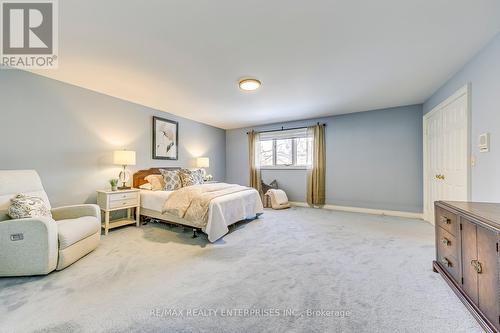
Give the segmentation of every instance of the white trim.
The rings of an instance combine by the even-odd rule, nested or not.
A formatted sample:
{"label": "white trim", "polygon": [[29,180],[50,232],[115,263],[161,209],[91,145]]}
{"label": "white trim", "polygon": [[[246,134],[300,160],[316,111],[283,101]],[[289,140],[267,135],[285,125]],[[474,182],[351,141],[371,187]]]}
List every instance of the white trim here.
{"label": "white trim", "polygon": [[[385,210],[366,208],[355,207],[332,205],[328,204],[321,207],[315,207],[317,208],[321,208],[329,210],[341,211],[348,212],[368,214],[377,215],[382,215],[399,217],[417,219],[423,219],[422,213],[407,212],[401,211]],[[303,202],[290,202],[291,206],[302,207],[311,207],[307,203]]]}
{"label": "white trim", "polygon": [[281,165],[276,165],[272,166],[261,166],[261,170],[307,170],[307,166],[289,165],[291,166]]}
{"label": "white trim", "polygon": [[436,106],[430,111],[423,116],[424,120],[426,120],[439,110],[445,107],[453,102],[457,99],[464,95],[464,94],[469,95],[469,89],[470,85],[466,84],[450,96]]}
{"label": "white trim", "polygon": [[429,187],[427,182],[428,170],[428,166],[427,155],[428,151],[427,144],[427,138],[428,134],[426,130],[429,118],[440,110],[464,95],[467,97],[467,129],[468,127],[467,136],[467,153],[468,157],[467,170],[467,200],[470,201],[471,197],[471,109],[470,86],[469,82],[446,99],[433,108],[431,111],[423,115],[423,193],[423,211],[422,218],[427,221],[433,223],[434,219],[426,209],[427,205]]}

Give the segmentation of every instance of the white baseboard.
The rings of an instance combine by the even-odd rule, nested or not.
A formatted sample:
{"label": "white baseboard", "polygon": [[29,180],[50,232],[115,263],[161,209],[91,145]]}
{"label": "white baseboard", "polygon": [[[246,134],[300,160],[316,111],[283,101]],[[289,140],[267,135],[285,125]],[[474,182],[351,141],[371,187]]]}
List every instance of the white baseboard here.
{"label": "white baseboard", "polygon": [[[370,214],[377,215],[381,215],[401,217],[408,218],[419,219],[423,219],[423,214],[421,213],[407,212],[401,211],[385,210],[366,208],[343,206],[333,205],[327,204],[319,208],[331,210],[350,212]],[[290,202],[291,206],[304,207],[311,207],[307,203],[303,202]]]}

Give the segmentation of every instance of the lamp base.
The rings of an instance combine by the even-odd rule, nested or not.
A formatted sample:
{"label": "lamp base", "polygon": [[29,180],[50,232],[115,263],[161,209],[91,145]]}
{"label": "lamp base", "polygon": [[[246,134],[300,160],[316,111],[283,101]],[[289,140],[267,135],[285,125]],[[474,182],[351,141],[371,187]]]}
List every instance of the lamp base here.
{"label": "lamp base", "polygon": [[130,178],[130,173],[127,169],[126,171],[126,166],[124,165],[122,170],[119,175],[119,179],[122,184],[122,186],[117,188],[120,190],[126,190],[131,189],[131,187],[126,185]]}

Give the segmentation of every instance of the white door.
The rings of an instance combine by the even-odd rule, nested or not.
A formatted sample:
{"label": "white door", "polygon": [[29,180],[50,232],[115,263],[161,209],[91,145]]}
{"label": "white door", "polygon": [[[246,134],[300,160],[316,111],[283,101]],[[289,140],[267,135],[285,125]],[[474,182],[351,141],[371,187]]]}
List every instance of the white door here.
{"label": "white door", "polygon": [[469,197],[469,146],[468,123],[468,88],[464,87],[430,112],[424,116],[424,219],[434,224],[434,202],[439,200],[452,201],[467,201]]}

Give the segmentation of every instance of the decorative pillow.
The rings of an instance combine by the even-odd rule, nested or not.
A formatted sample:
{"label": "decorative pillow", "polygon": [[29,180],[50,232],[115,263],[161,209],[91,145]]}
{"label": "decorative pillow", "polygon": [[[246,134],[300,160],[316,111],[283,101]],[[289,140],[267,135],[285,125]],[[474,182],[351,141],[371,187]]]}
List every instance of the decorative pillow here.
{"label": "decorative pillow", "polygon": [[164,190],[169,191],[177,190],[178,189],[182,187],[181,179],[180,177],[179,170],[174,170],[160,169],[160,171],[163,177],[164,183],[165,183]]}
{"label": "decorative pillow", "polygon": [[183,187],[201,184],[205,183],[204,182],[203,177],[203,173],[201,169],[191,170],[185,169],[183,169],[179,171],[179,175],[181,179]]}
{"label": "decorative pillow", "polygon": [[153,192],[154,191],[163,190],[165,186],[165,183],[162,175],[149,175],[144,178],[149,184],[151,184]]}
{"label": "decorative pillow", "polygon": [[42,198],[18,194],[16,197],[11,199],[11,204],[8,210],[8,215],[13,219],[19,219],[37,217],[47,217],[52,218],[51,213],[46,204]]}
{"label": "decorative pillow", "polygon": [[140,189],[147,190],[152,190],[153,188],[151,184],[150,183],[146,183],[144,184],[139,186]]}

